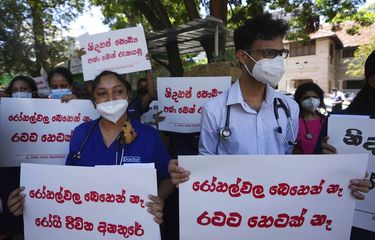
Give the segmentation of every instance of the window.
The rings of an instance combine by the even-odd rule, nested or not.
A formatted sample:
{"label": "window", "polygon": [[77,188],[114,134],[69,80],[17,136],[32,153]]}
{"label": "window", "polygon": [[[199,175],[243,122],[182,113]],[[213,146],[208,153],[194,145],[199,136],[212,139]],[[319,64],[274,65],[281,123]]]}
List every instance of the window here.
{"label": "window", "polygon": [[312,40],[308,42],[296,42],[290,43],[290,57],[301,56],[310,55],[314,55],[316,50],[316,41],[314,40]]}
{"label": "window", "polygon": [[343,50],[342,54],[342,58],[352,58],[354,57],[354,53],[356,49],[347,49]]}

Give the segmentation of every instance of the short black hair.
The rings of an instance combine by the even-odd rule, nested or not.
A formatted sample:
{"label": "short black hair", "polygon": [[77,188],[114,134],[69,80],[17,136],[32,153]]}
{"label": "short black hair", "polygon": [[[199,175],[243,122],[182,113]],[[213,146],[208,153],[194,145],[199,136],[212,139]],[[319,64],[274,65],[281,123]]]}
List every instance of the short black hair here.
{"label": "short black hair", "polygon": [[281,19],[273,19],[271,13],[263,13],[255,16],[251,19],[246,20],[243,25],[237,28],[234,32],[234,43],[236,52],[239,50],[250,50],[255,40],[272,40],[278,37],[284,37],[287,33],[289,29],[289,24],[285,20]]}
{"label": "short black hair", "polygon": [[312,91],[316,93],[319,96],[320,104],[319,108],[320,107],[325,109],[326,108],[324,102],[324,91],[315,83],[311,82],[307,82],[300,85],[296,90],[294,95],[294,99],[298,104],[301,110],[301,99],[304,94],[309,91]]}
{"label": "short black hair", "polygon": [[128,96],[130,96],[131,92],[131,86],[128,81],[126,81],[124,77],[116,72],[105,70],[95,77],[95,78],[92,83],[92,86],[91,99],[95,105],[94,98],[94,93],[96,89],[99,84],[102,77],[109,75],[113,75],[125,86],[128,93]]}
{"label": "short black hair", "polygon": [[147,79],[145,78],[139,78],[137,82],[137,86],[140,82],[146,82],[147,84]]}
{"label": "short black hair", "polygon": [[19,81],[19,80],[24,82],[28,85],[32,92],[33,96],[36,96],[37,92],[37,86],[35,82],[32,78],[26,76],[20,75],[15,77],[14,77],[5,91],[5,93],[10,96],[11,96],[13,92],[13,88],[14,82]]}
{"label": "short black hair", "polygon": [[51,85],[51,79],[52,79],[54,75],[59,74],[63,76],[68,82],[71,86],[73,83],[74,79],[72,74],[70,70],[64,67],[56,67],[48,73],[48,77],[47,77],[49,85]]}

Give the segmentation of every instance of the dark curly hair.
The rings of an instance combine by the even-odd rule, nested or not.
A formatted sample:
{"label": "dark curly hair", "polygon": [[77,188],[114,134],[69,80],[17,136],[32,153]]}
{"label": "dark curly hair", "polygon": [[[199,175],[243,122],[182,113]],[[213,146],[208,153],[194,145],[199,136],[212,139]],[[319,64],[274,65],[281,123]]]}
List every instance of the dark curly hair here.
{"label": "dark curly hair", "polygon": [[32,78],[25,76],[22,75],[14,77],[5,91],[6,95],[11,96],[13,92],[13,88],[14,82],[18,81],[22,81],[26,83],[29,87],[30,88],[32,93],[32,97],[37,97],[37,86],[35,82]]}
{"label": "dark curly hair", "polygon": [[278,37],[284,37],[289,29],[289,25],[285,20],[281,19],[273,19],[271,13],[265,13],[255,16],[251,19],[246,20],[243,25],[238,28],[234,31],[234,41],[236,53],[239,49],[245,50],[251,49],[252,46],[255,40],[272,40]]}
{"label": "dark curly hair", "polygon": [[320,102],[320,107],[324,109],[326,109],[326,107],[324,103],[324,91],[316,84],[312,82],[308,82],[300,85],[296,90],[294,96],[295,101],[297,102],[300,108],[301,109],[302,109],[301,104],[301,99],[304,94],[309,91],[313,91],[314,92],[318,95]]}
{"label": "dark curly hair", "polygon": [[49,85],[51,85],[51,81],[54,75],[59,74],[63,76],[68,82],[71,86],[73,83],[74,79],[72,74],[70,70],[64,67],[56,67],[48,73],[48,77],[47,77]]}
{"label": "dark curly hair", "polygon": [[103,76],[112,75],[114,76],[125,86],[129,96],[131,92],[131,86],[128,81],[126,81],[124,77],[118,73],[106,70],[105,70],[95,77],[95,78],[92,83],[92,86],[91,99],[95,106],[94,95],[94,93],[96,89],[99,84],[101,79]]}

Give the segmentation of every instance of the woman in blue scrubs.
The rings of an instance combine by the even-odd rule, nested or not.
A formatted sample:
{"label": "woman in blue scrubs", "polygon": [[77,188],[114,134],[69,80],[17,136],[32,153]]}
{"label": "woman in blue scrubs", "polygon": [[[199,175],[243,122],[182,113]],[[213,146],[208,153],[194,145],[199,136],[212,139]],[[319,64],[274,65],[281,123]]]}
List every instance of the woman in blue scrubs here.
{"label": "woman in blue scrubs", "polygon": [[[92,100],[101,117],[98,119],[82,124],[75,128],[70,144],[69,154],[66,160],[66,165],[84,166],[107,165],[118,165],[136,163],[154,163],[157,171],[158,183],[158,196],[150,196],[151,201],[147,204],[149,212],[155,217],[154,219],[158,224],[162,223],[164,200],[174,188],[170,181],[168,171],[168,165],[170,157],[157,131],[154,129],[135,120],[129,119],[126,112],[131,89],[129,83],[120,75],[114,72],[109,71],[105,71],[96,77],[93,83]],[[10,194],[8,201],[9,210],[15,215],[20,215],[23,211],[24,194],[19,194],[24,188],[19,188]]]}

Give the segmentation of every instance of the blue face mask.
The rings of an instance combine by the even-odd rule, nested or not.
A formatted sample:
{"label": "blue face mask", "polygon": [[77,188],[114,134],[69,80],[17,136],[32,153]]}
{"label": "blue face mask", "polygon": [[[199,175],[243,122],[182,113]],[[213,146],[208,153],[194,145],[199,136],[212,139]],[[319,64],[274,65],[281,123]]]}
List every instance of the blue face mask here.
{"label": "blue face mask", "polygon": [[32,93],[30,92],[14,92],[13,94],[12,92],[12,97],[15,98],[30,98],[32,97]]}
{"label": "blue face mask", "polygon": [[55,99],[60,99],[64,96],[69,94],[73,94],[72,93],[71,89],[66,88],[64,89],[52,89],[51,91],[50,98]]}

